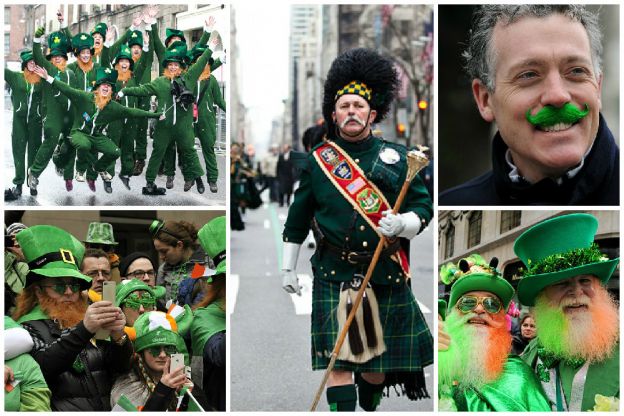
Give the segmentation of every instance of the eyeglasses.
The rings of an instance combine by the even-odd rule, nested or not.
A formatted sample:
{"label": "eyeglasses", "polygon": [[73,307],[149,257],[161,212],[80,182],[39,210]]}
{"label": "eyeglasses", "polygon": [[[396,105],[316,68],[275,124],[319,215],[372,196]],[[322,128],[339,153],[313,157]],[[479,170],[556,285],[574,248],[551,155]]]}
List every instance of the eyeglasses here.
{"label": "eyeglasses", "polygon": [[126,277],[131,277],[135,279],[142,279],[144,275],[146,275],[150,278],[154,278],[155,274],[154,270],[150,270],[146,271],[142,270],[136,270],[134,271],[129,273],[128,272]]}
{"label": "eyeglasses", "polygon": [[162,232],[167,234],[175,238],[180,241],[183,239],[178,235],[170,231],[164,227],[164,221],[158,220],[154,220],[150,226],[149,228],[150,232],[151,233],[153,238],[156,238],[159,233]]}
{"label": "eyeglasses", "polygon": [[177,349],[175,346],[167,345],[165,346],[159,346],[151,347],[147,349],[152,356],[157,357],[160,355],[161,351],[164,351],[167,356],[171,356],[173,354],[177,353]]}
{"label": "eyeglasses", "polygon": [[71,293],[76,293],[80,291],[80,284],[78,283],[59,283],[61,284],[49,285],[40,285],[40,287],[45,288],[52,288],[56,293],[60,295],[64,295],[66,291],[66,288],[70,288]]}
{"label": "eyeglasses", "polygon": [[127,297],[122,304],[122,305],[130,308],[135,310],[139,310],[141,305],[146,309],[154,310],[156,304],[156,300],[148,293],[144,293],[140,299],[138,294],[132,294]]}
{"label": "eyeglasses", "polygon": [[479,297],[471,295],[465,295],[458,300],[456,304],[457,309],[463,313],[468,313],[475,310],[480,303],[482,305],[486,312],[493,314],[498,313],[502,308],[502,303],[497,297],[493,296],[489,296]]}
{"label": "eyeglasses", "polygon": [[85,274],[85,275],[92,278],[93,279],[98,278],[100,274],[101,274],[104,279],[110,280],[111,274],[111,272],[106,270],[92,270],[86,273]]}

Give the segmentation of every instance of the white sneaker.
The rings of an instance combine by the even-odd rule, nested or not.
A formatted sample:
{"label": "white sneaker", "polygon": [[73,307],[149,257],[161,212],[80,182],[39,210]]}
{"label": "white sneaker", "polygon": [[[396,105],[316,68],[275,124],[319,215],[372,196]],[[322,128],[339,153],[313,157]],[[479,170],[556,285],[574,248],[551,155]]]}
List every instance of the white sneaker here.
{"label": "white sneaker", "polygon": [[101,172],[99,172],[100,177],[101,175],[102,180],[108,182],[112,181],[112,175],[105,171]]}
{"label": "white sneaker", "polygon": [[78,182],[85,182],[85,176],[86,172],[80,172],[76,171],[75,178]]}

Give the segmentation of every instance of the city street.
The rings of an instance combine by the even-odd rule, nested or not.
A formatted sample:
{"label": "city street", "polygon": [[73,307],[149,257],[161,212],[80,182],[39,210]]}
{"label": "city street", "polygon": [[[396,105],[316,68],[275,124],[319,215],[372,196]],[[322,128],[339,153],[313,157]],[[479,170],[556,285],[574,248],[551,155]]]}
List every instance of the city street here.
{"label": "city street", "polygon": [[[281,235],[288,209],[266,203],[255,211],[248,211],[244,218],[246,229],[241,232],[231,231],[231,275],[228,282],[228,311],[231,315],[230,338],[231,411],[308,411],[324,372],[311,370],[310,345],[311,281],[312,275],[309,260],[314,251],[304,244],[300,253],[297,270],[302,288],[302,296],[290,295],[283,291],[279,271],[281,260]],[[433,295],[434,285],[432,230],[430,226],[411,242],[411,258],[413,282],[416,297],[427,321],[428,327],[432,328]],[[379,411],[433,411],[432,399],[414,402],[404,397],[399,397],[392,389],[389,396],[382,399]],[[433,369],[431,365],[425,369],[428,393],[433,394]],[[321,411],[328,411],[327,402],[324,393],[317,409]]]}
{"label": "city street", "polygon": [[[90,190],[86,182],[73,181],[74,187],[71,192],[66,192],[64,180],[56,174],[52,160],[39,178],[38,197],[31,196],[29,189],[24,182],[22,197],[15,201],[5,203],[9,206],[89,206],[106,205],[129,206],[225,206],[226,185],[225,178],[226,173],[224,152],[219,152],[217,156],[219,175],[217,193],[211,193],[207,184],[206,175],[202,177],[206,190],[203,194],[199,194],[195,186],[188,192],[183,191],[184,181],[180,168],[176,167],[176,173],[173,189],[167,191],[165,196],[148,196],[142,195],[142,188],[145,184],[145,169],[141,176],[133,176],[130,180],[131,190],[127,190],[119,178],[115,176],[112,182],[113,194],[107,194],[104,190],[103,181],[97,176],[95,193]],[[12,180],[15,174],[9,133],[4,142],[4,188],[13,187]],[[12,110],[6,109],[4,113],[4,129],[6,133],[11,132],[12,120]],[[196,138],[196,148],[201,165],[205,169],[204,160],[199,146],[199,142]],[[166,176],[159,176],[156,180],[157,187],[165,187]],[[151,153],[152,141],[148,140],[148,157]],[[10,101],[5,98],[5,108],[10,108]],[[120,163],[118,159],[116,167],[117,175],[120,169]]]}

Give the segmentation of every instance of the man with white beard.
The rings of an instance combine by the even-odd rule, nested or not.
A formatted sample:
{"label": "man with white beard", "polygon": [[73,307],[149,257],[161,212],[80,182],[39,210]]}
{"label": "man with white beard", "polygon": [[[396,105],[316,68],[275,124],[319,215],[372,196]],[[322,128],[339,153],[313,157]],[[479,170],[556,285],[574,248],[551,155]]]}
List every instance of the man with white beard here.
{"label": "man with white beard", "polygon": [[448,312],[445,303],[439,315],[438,348],[439,411],[549,411],[550,407],[539,383],[529,367],[517,355],[510,355],[512,338],[507,325],[506,311],[515,290],[500,274],[496,267],[498,261],[495,257],[488,265],[477,253],[459,261],[458,267],[452,264],[444,265],[439,273],[444,284],[453,284],[450,295]]}
{"label": "man with white beard", "polygon": [[528,345],[522,356],[538,376],[554,410],[561,411],[617,411],[619,402],[619,315],[617,303],[612,299],[605,287],[620,259],[609,260],[593,241],[598,227],[598,220],[593,215],[576,213],[557,217],[542,222],[525,231],[515,242],[514,251],[527,267],[525,274],[518,287],[519,301],[526,306],[534,306],[537,335]]}

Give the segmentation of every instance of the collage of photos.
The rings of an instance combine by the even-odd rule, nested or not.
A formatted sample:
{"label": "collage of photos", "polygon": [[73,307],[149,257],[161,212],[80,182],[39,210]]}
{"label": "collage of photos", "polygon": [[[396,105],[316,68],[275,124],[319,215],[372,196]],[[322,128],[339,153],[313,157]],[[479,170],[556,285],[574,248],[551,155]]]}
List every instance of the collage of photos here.
{"label": "collage of photos", "polygon": [[442,1],[425,4],[340,4],[281,2],[266,4],[233,0],[224,4],[89,4],[72,1],[37,4],[4,4],[4,96],[1,122],[7,134],[1,154],[4,170],[4,406],[4,412],[150,411],[155,412],[420,412],[620,412],[620,88],[620,4],[454,4]]}

